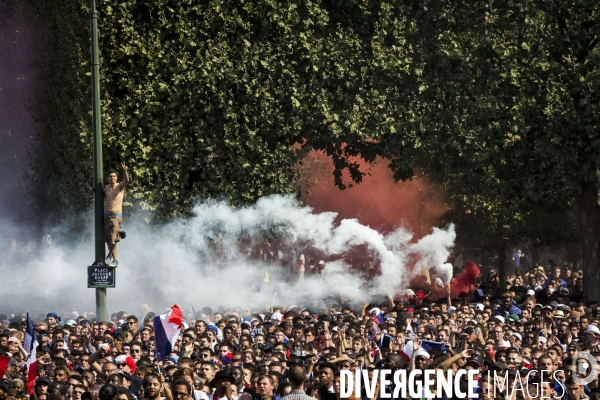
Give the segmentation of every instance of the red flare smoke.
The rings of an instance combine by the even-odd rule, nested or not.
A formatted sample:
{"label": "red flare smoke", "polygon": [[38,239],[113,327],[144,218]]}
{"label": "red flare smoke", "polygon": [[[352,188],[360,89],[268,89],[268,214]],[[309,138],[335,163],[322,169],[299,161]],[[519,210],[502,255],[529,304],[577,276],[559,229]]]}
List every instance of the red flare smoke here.
{"label": "red flare smoke", "polygon": [[[324,152],[311,151],[299,167],[301,174],[300,186],[303,191],[303,200],[317,212],[334,211],[338,213],[338,221],[347,218],[357,218],[359,222],[383,233],[387,233],[400,226],[404,226],[413,233],[416,240],[430,233],[433,226],[438,225],[441,216],[450,208],[445,201],[445,194],[441,186],[430,182],[426,176],[417,174],[413,180],[402,183],[394,181],[391,170],[388,168],[389,162],[379,158],[372,166],[362,162],[361,170],[367,172],[361,183],[344,190],[337,188],[333,182],[333,164]],[[344,174],[345,183],[351,183],[348,174]]]}
{"label": "red flare smoke", "polygon": [[480,270],[474,262],[470,261],[466,261],[464,270],[454,278],[452,279],[451,284],[451,298],[458,298],[461,292],[469,293],[470,287],[475,285],[477,278],[480,274]]}

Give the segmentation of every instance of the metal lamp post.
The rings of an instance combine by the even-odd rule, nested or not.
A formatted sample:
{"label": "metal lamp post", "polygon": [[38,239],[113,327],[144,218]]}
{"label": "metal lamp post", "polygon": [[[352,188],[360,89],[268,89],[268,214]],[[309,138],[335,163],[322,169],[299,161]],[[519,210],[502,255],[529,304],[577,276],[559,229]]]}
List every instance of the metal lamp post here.
{"label": "metal lamp post", "polygon": [[[104,207],[103,185],[102,144],[101,110],[100,99],[99,66],[98,29],[97,25],[98,15],[95,0],[91,0],[91,6],[89,14],[91,47],[90,49],[91,57],[92,91],[92,101],[93,119],[92,123],[93,133],[94,186],[95,199],[94,212],[94,223],[95,261],[92,268],[99,265],[103,265],[104,259],[103,217]],[[106,287],[96,287],[96,317],[98,321],[107,321],[107,291]],[[110,268],[110,269],[114,275],[114,268]]]}

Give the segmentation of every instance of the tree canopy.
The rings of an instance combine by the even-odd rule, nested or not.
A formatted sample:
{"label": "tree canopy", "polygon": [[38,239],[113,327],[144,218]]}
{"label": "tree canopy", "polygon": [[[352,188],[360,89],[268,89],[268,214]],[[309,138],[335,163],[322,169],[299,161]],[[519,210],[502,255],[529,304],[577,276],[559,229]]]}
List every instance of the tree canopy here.
{"label": "tree canopy", "polygon": [[[418,124],[406,132],[385,137],[389,157],[394,157],[395,149],[408,146],[418,150],[409,152],[416,162],[435,170],[455,200],[455,206],[488,236],[494,237],[501,263],[508,243],[525,237],[548,245],[572,239],[572,211],[578,206],[584,249],[584,274],[599,279],[597,269],[597,177],[599,116],[597,112],[600,56],[599,50],[600,6],[596,1],[556,1],[424,2],[417,6],[419,18],[415,19],[415,32],[412,57],[423,68],[414,74],[414,87],[407,100]],[[586,285],[586,297],[600,298],[599,285]],[[586,262],[586,240],[589,256]]]}
{"label": "tree canopy", "polygon": [[[232,204],[247,203],[267,194],[295,192],[297,177],[296,163],[310,149],[324,150],[335,162],[334,182],[343,189],[342,171],[347,169],[356,183],[363,177],[355,156],[372,162],[378,155],[389,159],[396,180],[410,179],[415,165],[433,172],[452,196],[456,213],[488,234],[484,241],[504,254],[509,243],[526,238],[539,244],[563,242],[572,238],[573,215],[578,216],[586,278],[586,297],[600,298],[597,171],[600,152],[598,129],[600,3],[591,0],[473,1],[270,0],[240,1],[146,0],[99,0],[102,108],[105,168],[115,167],[122,159],[131,166],[132,183],[128,198],[134,209],[150,209],[160,220],[187,213],[196,199],[227,198]],[[89,64],[86,1],[74,2],[27,0],[38,12],[40,26],[47,34],[41,48],[45,94],[37,115],[40,122],[39,149],[34,160],[34,194],[40,212],[83,209],[90,203],[85,190],[91,175]]]}
{"label": "tree canopy", "polygon": [[[105,168],[115,167],[121,159],[131,164],[133,177],[129,200],[139,207],[155,210],[157,215],[166,218],[189,211],[195,199],[225,198],[234,204],[253,201],[266,194],[294,192],[297,175],[295,164],[309,148],[323,149],[334,159],[338,168],[335,181],[342,187],[340,169],[348,168],[357,182],[361,175],[351,156],[374,160],[377,135],[397,129],[387,109],[387,90],[373,72],[379,65],[373,54],[373,38],[387,6],[361,1],[342,2],[330,1],[250,1],[229,2],[107,0],[98,2],[100,17],[101,89]],[[87,154],[91,153],[87,86],[89,71],[86,23],[83,14],[86,3],[38,2],[31,0],[40,7],[42,17],[50,17],[43,26],[49,31],[48,63],[61,59],[56,69],[48,72],[48,82],[53,85],[43,112],[42,156],[37,160],[38,182],[59,182],[61,175],[75,163],[82,165],[81,176],[91,176]],[[84,194],[84,178],[68,191],[61,207],[86,201],[75,189]]]}

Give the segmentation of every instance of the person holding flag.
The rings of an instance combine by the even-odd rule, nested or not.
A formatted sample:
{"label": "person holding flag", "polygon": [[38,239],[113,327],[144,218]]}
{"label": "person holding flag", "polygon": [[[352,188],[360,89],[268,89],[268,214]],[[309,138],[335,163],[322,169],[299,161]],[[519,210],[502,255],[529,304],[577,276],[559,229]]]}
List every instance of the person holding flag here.
{"label": "person holding flag", "polygon": [[183,325],[183,316],[182,312],[178,306],[174,305],[171,310],[164,314],[155,317],[153,321],[154,325],[154,330],[156,354],[156,358],[160,362],[167,357],[175,346]]}

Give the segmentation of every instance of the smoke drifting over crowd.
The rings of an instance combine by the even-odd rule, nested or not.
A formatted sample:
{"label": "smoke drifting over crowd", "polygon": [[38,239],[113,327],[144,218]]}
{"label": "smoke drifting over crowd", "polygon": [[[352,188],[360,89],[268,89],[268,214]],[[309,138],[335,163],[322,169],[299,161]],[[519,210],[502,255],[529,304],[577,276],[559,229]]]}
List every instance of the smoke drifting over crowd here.
{"label": "smoke drifting over crowd", "polygon": [[[125,218],[124,227],[128,237],[119,244],[121,268],[117,269],[117,288],[108,290],[110,312],[126,308],[134,312],[142,301],[156,310],[177,303],[185,307],[248,305],[286,304],[313,305],[329,295],[344,294],[357,302],[400,293],[426,267],[440,272],[456,236],[452,225],[447,230],[431,229],[447,209],[441,189],[422,178],[404,184],[394,182],[386,163],[379,161],[368,169],[369,173],[361,184],[342,192],[332,184],[331,161],[322,153],[311,153],[301,173],[311,182],[310,194],[303,198],[310,207],[303,207],[291,198],[276,196],[261,199],[255,206],[233,209],[225,203],[203,203],[195,207],[194,218],[177,220],[161,228],[149,228],[141,217]],[[0,268],[2,272],[2,312],[21,310],[46,313],[49,309],[86,311],[95,309],[94,291],[87,288],[87,267],[93,260],[92,217],[84,218],[91,223],[77,243],[63,241],[66,226],[43,227],[45,221],[35,221],[31,208],[26,201],[25,180],[35,143],[34,119],[29,108],[36,102],[36,60],[33,49],[39,38],[25,17],[14,18],[9,12],[0,27],[0,66],[0,136],[4,157],[0,158]],[[326,261],[323,276],[308,276],[303,283],[298,280],[295,261],[303,253],[308,265],[312,259]],[[257,255],[268,251],[267,240],[274,254],[274,266]]]}
{"label": "smoke drifting over crowd", "polygon": [[[446,230],[434,228],[430,234],[412,243],[412,234],[402,227],[383,235],[351,218],[334,224],[337,214],[332,212],[314,213],[311,208],[301,206],[291,197],[273,196],[261,199],[253,207],[233,208],[224,203],[204,203],[196,206],[193,218],[177,220],[153,231],[130,220],[127,238],[119,246],[121,267],[117,269],[117,288],[109,290],[109,311],[127,307],[134,311],[141,302],[148,302],[155,310],[174,304],[205,306],[236,306],[253,304],[262,307],[273,302],[277,304],[298,304],[315,305],[329,295],[344,294],[356,302],[397,294],[407,287],[411,277],[419,275],[422,268],[430,268],[443,277],[443,267],[455,238],[454,226],[450,225]],[[39,259],[17,267],[3,265],[4,306],[25,308],[41,304],[52,309],[93,310],[93,291],[86,288],[86,266],[92,261],[93,247],[89,238],[81,243],[52,247]],[[311,258],[324,259],[326,266],[322,276],[308,276],[302,283],[295,276],[292,248],[297,258],[304,253],[308,264]],[[354,268],[356,257],[367,257],[371,268],[379,271],[368,279]],[[274,264],[270,265],[260,253],[266,254],[273,251]]]}

